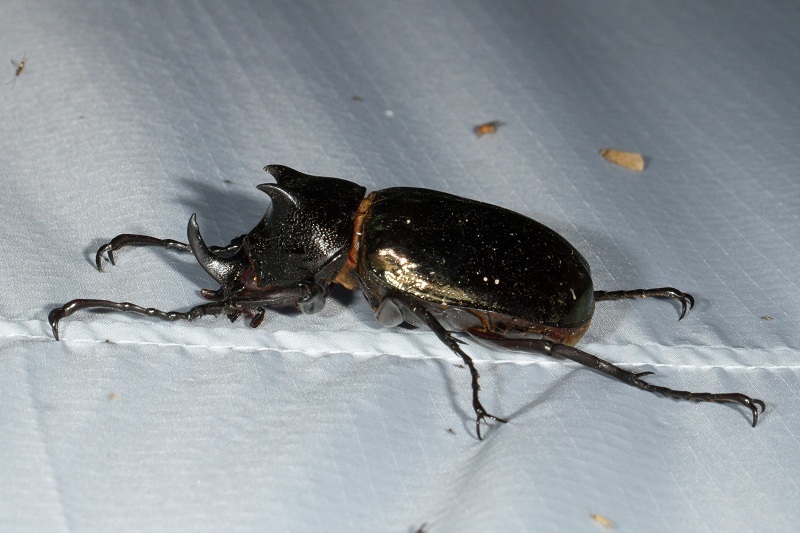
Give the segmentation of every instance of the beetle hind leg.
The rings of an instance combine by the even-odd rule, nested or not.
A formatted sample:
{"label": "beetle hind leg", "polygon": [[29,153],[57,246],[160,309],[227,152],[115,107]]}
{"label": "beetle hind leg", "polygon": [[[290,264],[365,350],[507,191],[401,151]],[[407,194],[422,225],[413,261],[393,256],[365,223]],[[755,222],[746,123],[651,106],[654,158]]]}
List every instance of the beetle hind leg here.
{"label": "beetle hind leg", "polygon": [[[169,239],[162,239],[146,235],[130,234],[120,234],[107,243],[101,246],[98,250],[95,257],[96,265],[99,271],[103,271],[102,263],[103,257],[107,254],[108,258],[112,265],[115,265],[114,251],[115,252],[125,247],[144,246],[158,246],[167,249],[183,252],[191,252],[191,248],[189,244]],[[229,245],[223,247],[215,246],[210,247],[210,250],[215,253],[233,253],[238,250],[241,245],[241,237],[233,240]]]}
{"label": "beetle hind leg", "polygon": [[500,347],[517,351],[531,351],[564,357],[580,364],[600,371],[623,382],[643,390],[659,394],[666,397],[691,401],[738,404],[748,408],[752,414],[752,427],[756,426],[759,416],[765,409],[765,404],[762,400],[752,398],[741,393],[716,393],[681,391],[655,385],[640,379],[644,376],[652,374],[652,372],[630,372],[589,353],[574,347],[554,342],[544,339],[496,339],[489,342]]}
{"label": "beetle hind leg", "polygon": [[616,291],[594,291],[594,297],[595,301],[630,299],[643,299],[649,297],[678,300],[681,304],[681,311],[679,320],[684,317],[688,309],[694,308],[694,299],[692,295],[671,287],[661,287],[663,288],[645,289],[639,289]]}

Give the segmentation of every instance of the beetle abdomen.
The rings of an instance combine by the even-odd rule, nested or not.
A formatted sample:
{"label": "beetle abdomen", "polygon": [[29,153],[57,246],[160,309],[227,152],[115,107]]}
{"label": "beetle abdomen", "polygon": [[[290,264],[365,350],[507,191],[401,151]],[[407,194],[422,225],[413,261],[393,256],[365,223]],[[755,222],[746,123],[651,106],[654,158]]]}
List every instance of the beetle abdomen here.
{"label": "beetle abdomen", "polygon": [[535,324],[564,328],[577,328],[589,322],[593,311],[593,287],[588,265],[579,252],[562,237],[547,227],[525,216],[503,208],[437,191],[415,188],[390,188],[372,193],[370,206],[362,227],[358,264],[359,275],[375,305],[389,293],[405,293],[432,304],[478,310],[507,315]]}

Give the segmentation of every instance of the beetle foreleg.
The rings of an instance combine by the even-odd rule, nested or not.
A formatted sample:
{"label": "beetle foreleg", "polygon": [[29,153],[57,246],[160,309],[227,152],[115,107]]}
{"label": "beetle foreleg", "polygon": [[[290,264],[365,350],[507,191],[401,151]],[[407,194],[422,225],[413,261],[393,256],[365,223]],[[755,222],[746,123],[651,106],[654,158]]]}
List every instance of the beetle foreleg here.
{"label": "beetle foreleg", "polygon": [[755,399],[740,393],[716,393],[681,391],[650,384],[640,378],[653,373],[645,372],[636,373],[625,370],[596,356],[571,346],[557,343],[544,339],[498,339],[489,341],[503,348],[520,351],[532,351],[561,356],[588,367],[593,368],[635,387],[667,397],[692,401],[741,404],[751,410],[753,418],[752,426],[755,427],[758,421],[759,414],[764,412],[765,403],[759,399]]}
{"label": "beetle foreleg", "polygon": [[681,305],[681,311],[679,320],[684,317],[688,309],[694,308],[694,298],[689,294],[683,292],[671,287],[664,287],[662,288],[625,290],[623,291],[594,291],[594,297],[595,301],[628,299],[642,299],[650,297],[680,300]]}
{"label": "beetle foreleg", "polygon": [[147,308],[128,302],[115,302],[106,300],[84,299],[77,299],[69,302],[63,306],[52,310],[49,314],[48,319],[55,338],[59,340],[58,324],[60,320],[69,316],[79,310],[88,308],[101,309],[109,309],[122,312],[136,313],[159,318],[170,321],[181,320],[190,321],[205,315],[217,315],[229,308],[227,304],[222,302],[213,302],[193,307],[186,312],[174,311],[164,311],[154,308]]}
{"label": "beetle foreleg", "polygon": [[479,439],[482,440],[481,430],[480,425],[481,421],[488,418],[503,423],[507,423],[507,420],[488,413],[482,405],[479,399],[479,392],[480,388],[479,381],[480,376],[471,357],[462,350],[458,344],[465,344],[453,336],[428,310],[416,305],[410,305],[397,302],[398,304],[402,305],[428,326],[437,336],[443,343],[461,358],[469,369],[471,374],[472,400],[473,408],[476,414],[476,432]]}
{"label": "beetle foreleg", "polygon": [[252,313],[251,327],[257,327],[263,321],[265,308],[298,303],[303,294],[300,286],[296,288],[284,288],[276,290],[273,295],[263,294],[250,299],[226,300],[215,301],[193,307],[187,311],[165,311],[154,308],[147,308],[128,302],[115,302],[106,300],[86,299],[79,299],[73,300],[58,308],[54,309],[47,316],[55,338],[59,341],[59,332],[58,328],[60,320],[69,316],[82,309],[103,309],[140,314],[170,321],[182,320],[191,321],[197,318],[208,315],[216,316],[224,312],[230,319],[235,320],[243,313]]}
{"label": "beetle foreleg", "polygon": [[[107,253],[108,258],[112,265],[115,265],[114,252],[126,247],[135,246],[158,246],[168,249],[184,252],[192,252],[191,248],[188,244],[170,239],[161,239],[154,237],[144,235],[130,234],[122,234],[115,237],[109,242],[101,246],[98,250],[95,258],[97,267],[99,271],[103,272],[102,263],[103,256]],[[215,253],[234,253],[241,245],[241,238],[236,238],[228,245],[223,247],[215,246],[210,247],[210,250]]]}

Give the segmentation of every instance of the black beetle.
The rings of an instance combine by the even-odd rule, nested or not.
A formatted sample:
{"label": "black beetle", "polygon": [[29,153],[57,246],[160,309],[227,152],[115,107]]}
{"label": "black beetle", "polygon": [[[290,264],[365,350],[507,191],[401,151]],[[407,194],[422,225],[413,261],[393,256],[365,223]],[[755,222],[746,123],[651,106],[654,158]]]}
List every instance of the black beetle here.
{"label": "black beetle", "polygon": [[589,266],[579,252],[557,233],[538,222],[504,208],[428,189],[399,187],[375,191],[365,197],[366,188],[342,179],[307,175],[283,166],[265,166],[278,183],[257,186],[272,199],[265,215],[254,229],[223,247],[208,247],[201,237],[195,214],[188,223],[188,243],[133,234],[119,235],[98,249],[95,262],[101,272],[104,253],[114,264],[114,252],[126,246],[154,245],[193,253],[205,270],[221,285],[217,290],[201,289],[201,295],[211,301],[184,312],[146,308],[126,302],[77,299],[49,312],[49,322],[57,340],[59,320],[82,308],[102,308],[143,314],[169,320],[192,320],[201,316],[225,313],[232,322],[245,313],[252,327],[259,326],[268,307],[294,305],[306,314],[321,310],[334,283],[362,291],[382,325],[428,326],[470,368],[477,437],[481,438],[480,423],[484,418],[507,422],[487,412],[479,400],[479,372],[452,332],[469,334],[472,338],[495,347],[560,356],[595,369],[641,389],[677,399],[741,404],[751,410],[755,427],[765,402],[739,393],[696,393],[652,385],[641,378],[653,372],[630,372],[574,347],[590,325],[596,301],[653,297],[679,300],[681,307],[680,319],[695,304],[692,296],[671,287],[608,292],[594,290]]}

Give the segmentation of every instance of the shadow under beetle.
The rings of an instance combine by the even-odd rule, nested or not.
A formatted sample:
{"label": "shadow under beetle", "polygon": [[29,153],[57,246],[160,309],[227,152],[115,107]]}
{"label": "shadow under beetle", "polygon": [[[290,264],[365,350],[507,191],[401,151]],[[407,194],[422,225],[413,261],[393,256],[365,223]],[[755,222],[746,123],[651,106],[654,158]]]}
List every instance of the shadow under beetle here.
{"label": "shadow under beetle", "polygon": [[128,246],[153,245],[193,253],[203,268],[221,285],[218,290],[202,289],[199,294],[211,301],[182,312],[145,308],[131,303],[89,299],[75,299],[49,313],[49,322],[57,340],[59,321],[83,308],[101,308],[142,314],[169,320],[192,320],[201,316],[225,314],[233,322],[244,313],[254,328],[262,323],[266,308],[293,305],[306,314],[321,310],[334,283],[363,291],[379,322],[386,326],[427,326],[470,370],[477,437],[481,438],[481,420],[507,421],[486,411],[479,399],[479,372],[453,333],[466,333],[483,344],[517,351],[536,352],[563,357],[592,368],[641,389],[677,399],[741,404],[751,410],[753,427],[766,404],[740,393],[699,393],[675,390],[646,382],[641,378],[653,372],[630,372],[574,347],[590,325],[596,301],[653,297],[679,300],[681,307],[680,319],[695,304],[692,296],[671,287],[608,292],[594,290],[587,261],[564,238],[538,222],[504,208],[427,189],[400,187],[375,191],[365,197],[366,188],[347,180],[306,175],[284,166],[265,166],[278,183],[257,186],[272,198],[265,215],[254,229],[223,247],[208,247],[201,236],[195,214],[188,222],[188,243],[133,234],[119,235],[98,249],[95,262],[100,271],[105,253],[113,265],[115,251]]}

